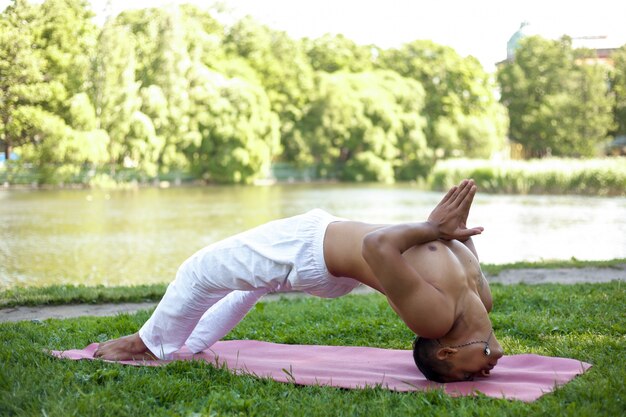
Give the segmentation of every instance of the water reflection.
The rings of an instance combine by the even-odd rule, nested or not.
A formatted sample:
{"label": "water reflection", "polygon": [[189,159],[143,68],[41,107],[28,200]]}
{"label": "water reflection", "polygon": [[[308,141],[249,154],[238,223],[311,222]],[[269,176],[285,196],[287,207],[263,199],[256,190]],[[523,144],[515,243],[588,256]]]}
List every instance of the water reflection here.
{"label": "water reflection", "polygon": [[[315,207],[321,207],[339,216],[371,222],[389,223],[424,219],[441,197],[441,193],[424,192],[408,185],[376,185],[304,184],[267,187],[221,187],[154,189],[123,191],[60,190],[50,191],[0,190],[0,286],[4,288],[16,285],[41,285],[65,283],[94,285],[98,284],[111,285],[167,282],[172,279],[179,264],[196,250],[214,241],[273,219],[297,214]],[[483,262],[499,263],[523,260],[556,259],[607,259],[626,256],[626,198],[596,198],[569,196],[499,196],[478,194],[470,218],[470,225],[483,225],[486,232],[475,240]]]}

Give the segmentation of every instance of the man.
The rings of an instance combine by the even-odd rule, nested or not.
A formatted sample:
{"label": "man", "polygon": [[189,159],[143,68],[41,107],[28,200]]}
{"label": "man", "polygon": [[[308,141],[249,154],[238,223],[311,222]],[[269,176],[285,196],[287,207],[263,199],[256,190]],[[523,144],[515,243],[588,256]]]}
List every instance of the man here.
{"label": "man", "polygon": [[477,188],[472,180],[465,180],[448,192],[432,212],[426,222],[391,225],[376,225],[339,219],[317,209],[303,215],[271,222],[204,248],[185,261],[153,314],[138,333],[101,344],[95,354],[99,358],[118,360],[154,357],[165,359],[185,344],[196,353],[210,346],[230,331],[245,315],[259,298],[268,292],[301,291],[322,297],[337,297],[348,293],[361,283],[377,290],[386,296],[390,305],[417,337],[414,346],[414,357],[417,365],[427,378],[441,382],[465,380],[488,375],[503,353],[495,336],[488,316],[492,303],[489,287],[481,271],[471,237],[484,231],[481,227],[466,228],[467,217]]}

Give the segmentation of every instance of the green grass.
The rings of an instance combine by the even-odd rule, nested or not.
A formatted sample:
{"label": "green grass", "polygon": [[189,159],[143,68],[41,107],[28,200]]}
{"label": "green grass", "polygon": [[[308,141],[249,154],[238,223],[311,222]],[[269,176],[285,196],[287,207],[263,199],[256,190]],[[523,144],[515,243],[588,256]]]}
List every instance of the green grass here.
{"label": "green grass", "polygon": [[[495,305],[492,317],[496,334],[508,354],[527,353],[569,357],[593,363],[592,369],[560,389],[532,403],[486,398],[451,398],[439,391],[424,393],[397,393],[375,388],[356,390],[296,386],[248,376],[236,376],[203,363],[181,362],[158,368],[124,366],[88,361],[67,361],[55,359],[43,353],[42,349],[68,349],[134,332],[147,320],[149,312],[105,318],[95,317],[0,324],[0,415],[93,416],[166,416],[261,415],[310,416],[349,415],[376,416],[439,416],[443,415],[476,416],[532,415],[611,416],[623,415],[626,398],[625,380],[626,328],[626,286],[615,282],[604,284],[524,286],[493,286]],[[409,348],[413,337],[391,310],[382,296],[373,294],[368,296],[349,296],[334,300],[307,298],[259,304],[227,338],[232,339],[246,338],[286,343],[375,346],[389,348]]]}
{"label": "green grass", "polygon": [[623,267],[626,263],[626,258],[620,258],[609,260],[590,261],[580,260],[573,257],[568,260],[545,260],[537,262],[532,262],[524,261],[506,264],[481,264],[481,267],[484,273],[488,275],[496,275],[505,270],[524,269],[540,269],[575,268],[597,267],[595,268],[612,268]]}
{"label": "green grass", "polygon": [[167,284],[153,284],[148,285],[110,287],[100,286],[91,287],[87,286],[58,285],[43,287],[16,287],[0,292],[0,308],[20,306],[79,304],[118,303],[133,302],[158,301],[164,295]]}
{"label": "green grass", "polygon": [[[113,287],[98,286],[94,287],[84,286],[61,285],[44,287],[17,287],[0,291],[0,308],[22,306],[112,303],[159,301],[166,289],[167,284],[154,284],[148,285]],[[482,264],[483,271],[488,275],[496,275],[504,270],[511,269],[534,268],[574,268],[595,267],[610,268],[626,265],[626,258],[622,258],[603,261],[583,261],[573,258],[569,260],[549,260],[538,262],[520,262],[508,264]]]}

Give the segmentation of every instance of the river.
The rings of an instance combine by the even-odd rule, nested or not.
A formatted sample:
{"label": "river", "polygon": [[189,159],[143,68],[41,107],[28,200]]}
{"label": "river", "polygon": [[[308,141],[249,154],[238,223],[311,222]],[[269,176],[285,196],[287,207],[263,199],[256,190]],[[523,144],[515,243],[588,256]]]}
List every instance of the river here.
{"label": "river", "polygon": [[[16,286],[40,286],[53,284],[122,285],[170,282],[181,262],[198,249],[219,239],[273,219],[297,214],[318,206],[336,215],[362,221],[385,223],[424,220],[443,194],[423,191],[408,185],[285,184],[259,187],[235,186],[183,187],[165,189],[151,188],[107,191],[85,190],[0,190],[0,289]],[[567,196],[534,196],[488,195],[479,193],[475,199],[468,225],[485,226],[485,232],[474,240],[482,263],[505,263],[524,260],[563,259],[599,260],[626,257],[626,198]]]}

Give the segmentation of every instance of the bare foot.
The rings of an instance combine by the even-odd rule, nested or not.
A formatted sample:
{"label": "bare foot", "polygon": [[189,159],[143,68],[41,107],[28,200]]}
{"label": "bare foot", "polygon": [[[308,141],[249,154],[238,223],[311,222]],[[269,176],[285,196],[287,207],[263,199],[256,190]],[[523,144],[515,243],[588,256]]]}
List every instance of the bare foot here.
{"label": "bare foot", "polygon": [[153,360],[158,359],[149,350],[143,342],[137,333],[131,335],[108,341],[100,344],[94,353],[94,357],[109,360]]}

